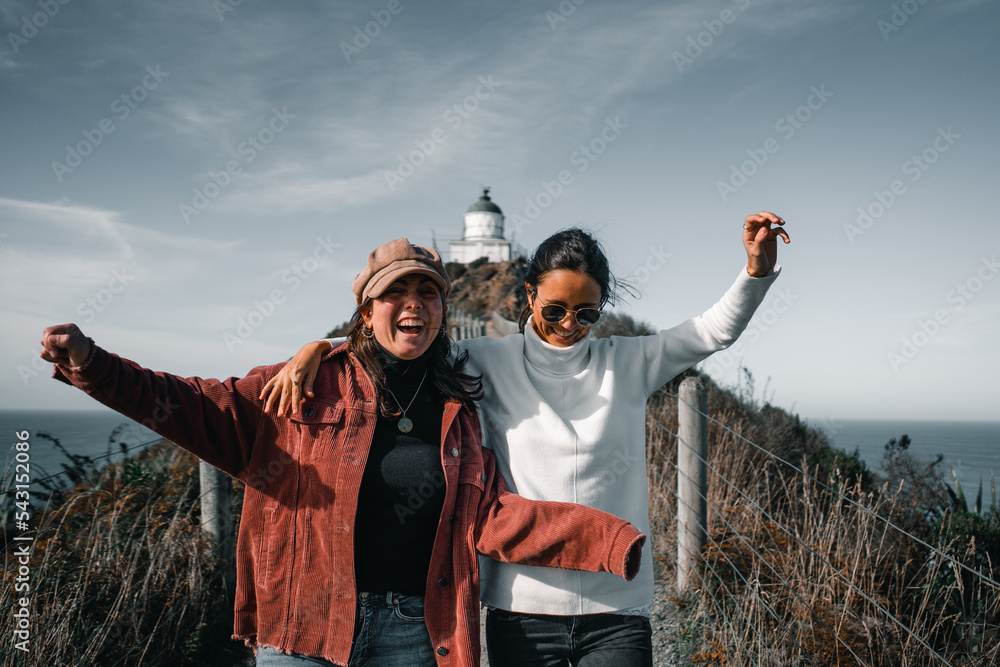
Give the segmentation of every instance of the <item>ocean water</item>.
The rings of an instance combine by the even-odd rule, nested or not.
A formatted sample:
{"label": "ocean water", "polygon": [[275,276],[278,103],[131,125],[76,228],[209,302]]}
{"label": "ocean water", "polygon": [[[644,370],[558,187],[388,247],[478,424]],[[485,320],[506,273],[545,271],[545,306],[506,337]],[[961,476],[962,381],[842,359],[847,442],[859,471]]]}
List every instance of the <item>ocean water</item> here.
{"label": "ocean water", "polygon": [[0,473],[4,480],[14,472],[14,444],[20,441],[17,434],[28,430],[30,479],[34,481],[53,475],[64,474],[62,465],[70,461],[45,434],[59,440],[61,445],[71,453],[117,461],[122,459],[119,443],[124,443],[134,453],[162,439],[150,430],[107,408],[97,410],[63,411],[23,410],[0,410],[0,459],[4,460]]}
{"label": "ocean water", "polygon": [[[989,422],[898,420],[837,420],[833,422],[812,423],[827,433],[835,447],[851,452],[857,451],[870,468],[879,472],[886,442],[907,433],[912,441],[909,452],[932,461],[939,453],[944,455],[944,470],[948,473],[953,465],[970,503],[974,499],[981,479],[983,481],[984,503],[989,504],[992,474],[997,476],[997,492],[1000,497],[1000,421]],[[14,443],[19,442],[15,433],[27,430],[29,434],[31,480],[62,473],[62,464],[69,460],[43,433],[59,440],[64,448],[73,453],[96,457],[110,456],[106,460],[121,460],[119,443],[125,443],[132,453],[161,440],[154,432],[104,407],[96,410],[76,411],[41,411],[0,410],[0,458],[4,459],[0,474],[5,479],[14,469]]]}
{"label": "ocean water", "polygon": [[880,472],[886,444],[891,438],[899,438],[905,433],[912,441],[907,451],[925,460],[932,461],[940,454],[944,457],[942,467],[950,484],[952,466],[970,503],[974,502],[981,480],[983,485],[984,507],[990,507],[991,481],[996,475],[997,493],[1000,497],[1000,421],[935,421],[913,420],[838,420],[831,423],[816,424],[829,435],[834,446],[849,452],[857,451],[870,469]]}

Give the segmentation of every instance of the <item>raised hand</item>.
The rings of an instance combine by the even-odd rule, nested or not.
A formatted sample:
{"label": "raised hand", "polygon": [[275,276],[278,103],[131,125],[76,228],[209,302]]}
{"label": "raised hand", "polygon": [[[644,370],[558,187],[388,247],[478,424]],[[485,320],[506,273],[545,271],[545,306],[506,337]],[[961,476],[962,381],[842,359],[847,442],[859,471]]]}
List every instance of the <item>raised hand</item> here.
{"label": "raised hand", "polygon": [[[786,231],[781,227],[786,223],[783,219],[772,213],[762,210],[760,213],[746,217],[743,230],[743,241],[748,257],[747,270],[750,275],[756,277],[764,277],[777,263],[777,237],[781,236],[785,244],[790,243],[790,239]],[[772,223],[779,227],[771,227]]]}

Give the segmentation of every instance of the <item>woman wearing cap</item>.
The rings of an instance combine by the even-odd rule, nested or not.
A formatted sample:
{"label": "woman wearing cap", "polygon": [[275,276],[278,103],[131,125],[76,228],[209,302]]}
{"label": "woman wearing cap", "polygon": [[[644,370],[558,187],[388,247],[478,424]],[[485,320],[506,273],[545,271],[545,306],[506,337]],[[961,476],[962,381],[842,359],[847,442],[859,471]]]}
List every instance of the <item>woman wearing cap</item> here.
{"label": "woman wearing cap", "polygon": [[464,359],[450,359],[445,326],[445,298],[451,284],[436,252],[399,239],[375,249],[352,285],[357,306],[349,340],[325,357],[314,380],[318,397],[304,402],[290,421],[265,414],[257,395],[282,365],[255,368],[245,377],[222,381],[180,377],[147,370],[95,346],[74,324],[49,327],[43,332],[43,358],[55,363],[54,377],[80,388],[120,413],[139,421],[164,402],[173,408],[155,431],[247,484],[238,539],[235,635],[256,648],[258,665],[479,665],[478,551],[500,561],[612,572],[628,579],[636,574],[644,538],[632,525],[604,512],[572,504],[530,501],[509,493],[496,472],[493,454],[483,448],[473,400],[480,392],[480,380],[462,372]]}
{"label": "woman wearing cap", "polygon": [[[559,232],[542,243],[534,252],[524,277],[528,304],[521,318],[521,334],[494,340],[486,338],[458,341],[458,347],[484,379],[482,407],[487,445],[495,451],[498,467],[509,488],[528,498],[577,502],[622,516],[647,533],[649,526],[645,457],[645,405],[647,397],[673,377],[736,341],[778,274],[777,237],[789,242],[782,218],[763,211],[744,219],[742,237],[748,262],[724,297],[704,314],[658,334],[628,338],[594,339],[589,334],[605,304],[616,302],[616,283],[603,250],[591,235],[577,228]],[[651,665],[652,659],[650,618],[653,595],[653,571],[648,567],[633,582],[618,581],[599,573],[572,573],[483,559],[482,601],[491,609],[487,619],[488,650],[491,667],[534,665]],[[268,410],[277,399],[280,413],[298,404],[300,386],[313,396],[310,379],[321,351],[330,349],[325,341],[307,345],[264,390]]]}

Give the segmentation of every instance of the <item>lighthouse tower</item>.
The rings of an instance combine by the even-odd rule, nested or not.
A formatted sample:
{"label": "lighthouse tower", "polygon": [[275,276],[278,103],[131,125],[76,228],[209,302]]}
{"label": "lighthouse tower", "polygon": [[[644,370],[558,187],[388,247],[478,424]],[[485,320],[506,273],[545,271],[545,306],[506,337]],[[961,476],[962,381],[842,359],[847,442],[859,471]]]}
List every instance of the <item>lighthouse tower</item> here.
{"label": "lighthouse tower", "polygon": [[468,263],[484,257],[491,262],[509,261],[524,254],[518,246],[504,238],[504,216],[501,210],[489,197],[489,187],[483,189],[483,193],[478,200],[470,206],[464,216],[464,230],[462,239],[449,242],[450,256],[452,262]]}

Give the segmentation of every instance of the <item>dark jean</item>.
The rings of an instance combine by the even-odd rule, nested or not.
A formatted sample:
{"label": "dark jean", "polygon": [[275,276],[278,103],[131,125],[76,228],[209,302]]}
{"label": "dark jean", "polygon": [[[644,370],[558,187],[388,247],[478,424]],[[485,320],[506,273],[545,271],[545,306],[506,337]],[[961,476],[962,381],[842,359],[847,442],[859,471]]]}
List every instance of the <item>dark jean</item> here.
{"label": "dark jean", "polygon": [[488,613],[486,624],[487,650],[491,667],[564,667],[569,664],[578,667],[652,667],[652,636],[650,621],[643,616],[608,614],[598,614],[571,616],[534,615],[491,609]]}
{"label": "dark jean", "polygon": [[[359,593],[353,644],[349,661],[350,667],[394,667],[435,666],[435,654],[424,620],[424,596],[411,596],[388,593]],[[338,667],[332,663],[321,658],[298,655],[287,655],[266,646],[257,651],[256,667]]]}

